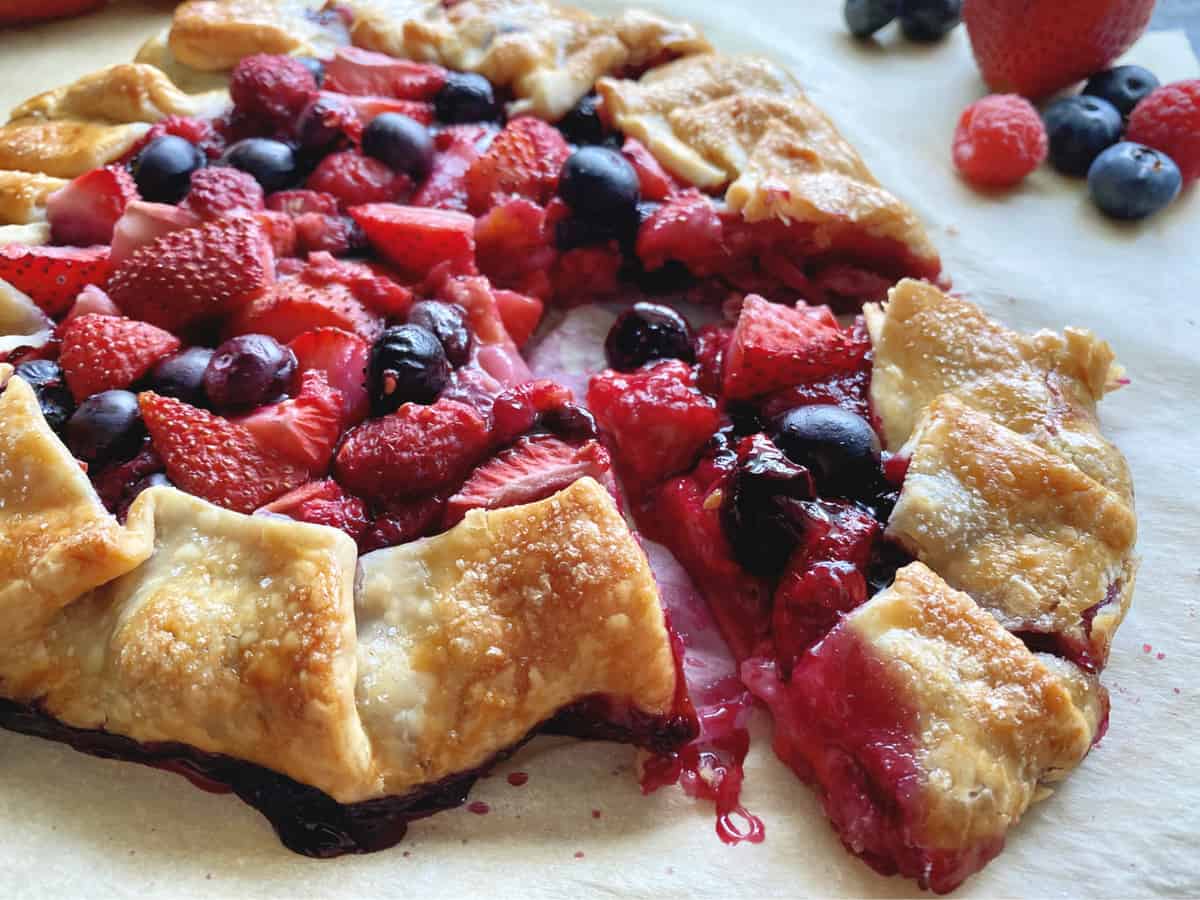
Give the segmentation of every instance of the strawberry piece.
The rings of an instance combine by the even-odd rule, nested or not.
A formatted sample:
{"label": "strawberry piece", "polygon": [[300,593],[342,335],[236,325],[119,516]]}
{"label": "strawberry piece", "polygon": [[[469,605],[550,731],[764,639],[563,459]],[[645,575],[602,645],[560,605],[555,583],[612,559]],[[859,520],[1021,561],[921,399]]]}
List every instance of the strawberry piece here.
{"label": "strawberry piece", "polygon": [[498,205],[478,219],[475,228],[478,268],[497,286],[519,288],[532,283],[530,275],[542,275],[543,282],[548,286],[543,273],[551,269],[557,255],[552,239],[553,230],[547,227],[546,210],[531,201],[517,198]]}
{"label": "strawberry piece", "polygon": [[544,310],[544,304],[541,300],[508,290],[495,290],[494,294],[497,306],[505,327],[518,347],[523,346],[532,336],[541,320]]}
{"label": "strawberry piece", "polygon": [[87,285],[79,294],[63,320],[64,324],[84,315],[93,314],[116,317],[122,316],[120,310],[103,289],[95,285]]}
{"label": "strawberry piece", "polygon": [[374,550],[403,544],[434,533],[442,521],[446,499],[437,495],[410,501],[390,503],[359,539],[359,551],[364,554]]}
{"label": "strawberry piece", "polygon": [[138,396],[141,413],[155,449],[162,458],[171,481],[184,491],[236,512],[248,513],[310,480],[306,469],[262,449],[247,428],[176,399],[145,392]]}
{"label": "strawberry piece", "polygon": [[267,210],[260,210],[249,215],[262,227],[274,254],[277,259],[282,259],[296,255],[298,243],[297,229],[294,220],[286,214]]}
{"label": "strawberry piece", "polygon": [[959,171],[972,184],[987,188],[1004,188],[1014,186],[1035,170],[1047,158],[1049,143],[1047,133],[1041,117],[1031,103],[1018,94],[988,96],[968,106],[960,118],[953,141],[953,160]]}
{"label": "strawberry piece", "polygon": [[56,316],[66,311],[80,292],[88,285],[105,283],[110,271],[109,247],[97,246],[85,248],[42,246],[29,246],[12,244],[0,246],[0,278],[31,297],[38,306],[49,315]]}
{"label": "strawberry piece", "polygon": [[341,255],[366,249],[366,238],[354,220],[346,216],[315,213],[303,213],[293,218],[298,249],[302,252],[309,254],[319,252]]}
{"label": "strawberry piece", "polygon": [[987,84],[996,92],[1015,92],[1037,100],[1107,67],[1136,41],[1148,24],[1156,0],[1062,0],[1052,3],[1032,3],[1027,0],[965,0],[962,13],[976,60]]}
{"label": "strawberry piece", "polygon": [[696,388],[696,375],[691,366],[671,359],[629,374],[608,370],[594,377],[589,386],[587,404],[601,425],[613,438],[623,466],[644,482],[658,480],[689,468],[719,426],[721,417],[716,402]]}
{"label": "strawberry piece", "polygon": [[170,233],[196,227],[203,223],[200,218],[188,210],[169,204],[152,203],[138,200],[130,203],[115,225],[111,243],[110,259],[113,267],[118,267],[136,250]]}
{"label": "strawberry piece", "polygon": [[571,150],[560,132],[546,122],[530,117],[520,117],[510,121],[496,137],[487,151],[474,162],[465,175],[469,210],[477,215],[514,196],[524,197],[544,206],[555,194],[561,169]]}
{"label": "strawberry piece", "polygon": [[772,303],[756,295],[746,296],[727,355],[724,379],[724,395],[727,400],[745,399],[800,383],[817,380],[835,373],[854,371],[861,363],[861,357],[853,351],[854,342],[848,334],[825,319],[826,311],[801,304],[795,307]]}
{"label": "strawberry piece", "polygon": [[108,292],[120,309],[130,316],[175,331],[197,322],[232,312],[268,288],[274,281],[274,254],[267,236],[260,225],[252,219],[236,218],[204,224],[198,227],[170,233],[134,251],[113,273],[108,284]]}
{"label": "strawberry piece", "polygon": [[435,137],[435,155],[431,169],[424,182],[410,200],[412,205],[460,211],[466,211],[468,207],[466,179],[466,173],[483,152],[481,147],[494,133],[494,129],[481,125],[456,125],[441,129]]}
{"label": "strawberry piece", "polygon": [[350,208],[350,214],[363,230],[370,244],[389,261],[417,277],[422,277],[440,263],[446,263],[454,272],[473,273],[475,269],[474,218],[462,213],[382,203]]}
{"label": "strawberry piece", "polygon": [[192,174],[190,189],[182,204],[187,209],[203,219],[214,219],[238,211],[254,212],[264,209],[264,193],[257,180],[247,173],[230,167],[215,166],[200,169]]}
{"label": "strawberry piece", "polygon": [[287,343],[305,332],[324,327],[338,328],[358,335],[373,342],[383,330],[383,321],[365,307],[345,285],[334,283],[314,285],[300,278],[286,278],[277,282],[269,292],[245,305],[232,316],[225,332],[230,336],[255,333],[269,335],[281,343]]}
{"label": "strawberry piece", "polygon": [[317,94],[318,88],[312,72],[296,58],[278,55],[255,54],[241,58],[232,71],[229,90],[237,113],[247,119],[263,122],[274,129],[289,130],[308,104]]}
{"label": "strawberry piece", "polygon": [[601,480],[611,467],[609,456],[602,446],[594,439],[577,447],[553,437],[521,438],[513,447],[476,469],[457,493],[449,498],[445,511],[444,526],[450,527],[458,523],[470,509],[496,509],[524,504],[546,498],[586,475]]}
{"label": "strawberry piece", "polygon": [[127,388],[146,375],[155,364],[181,347],[180,341],[170,333],[147,323],[120,317],[86,313],[70,320],[61,330],[61,346],[59,362],[72,393],[78,402],[106,390]]}
{"label": "strawberry piece", "polygon": [[678,185],[646,147],[635,138],[626,138],[621,150],[622,154],[634,169],[638,176],[641,199],[651,201],[663,201],[671,194],[678,190]]}
{"label": "strawberry piece", "polygon": [[327,90],[350,95],[378,95],[409,100],[432,101],[446,81],[446,70],[439,66],[400,59],[384,54],[352,47],[341,47],[336,50],[333,58],[325,62],[325,86]]}
{"label": "strawberry piece", "polygon": [[723,269],[728,257],[725,245],[723,224],[711,199],[692,189],[673,198],[653,213],[639,230],[635,251],[645,267],[650,270],[658,269],[670,261],[682,262],[694,275],[703,277],[715,274]]}
{"label": "strawberry piece", "polygon": [[502,446],[512,441],[532,428],[540,414],[560,408],[573,400],[573,394],[569,389],[550,380],[540,379],[523,383],[505,390],[494,397],[491,407],[493,422],[493,435],[495,444]]}
{"label": "strawberry piece", "polygon": [[379,115],[388,112],[402,114],[426,126],[432,125],[434,120],[434,108],[432,104],[415,101],[378,96],[361,97],[355,96],[340,96],[341,107],[346,113],[341,116],[339,122],[341,128],[348,137],[357,143],[361,140],[361,135],[367,124]]}
{"label": "strawberry piece", "polygon": [[82,174],[51,195],[46,200],[46,213],[54,243],[81,246],[108,244],[112,241],[115,226],[129,204],[140,197],[130,172],[123,166],[111,165]]}
{"label": "strawberry piece", "polygon": [[489,442],[487,424],[475,410],[456,401],[440,400],[429,407],[406,402],[396,412],[379,419],[369,420],[348,433],[336,458],[335,469],[337,480],[351,492],[370,500],[383,500],[427,495],[457,485],[485,453]]}
{"label": "strawberry piece", "polygon": [[332,478],[304,485],[260,508],[255,512],[286,516],[300,522],[337,528],[356,541],[372,523],[363,501],[345,493]]}
{"label": "strawberry piece", "polygon": [[1179,167],[1186,185],[1200,178],[1200,78],[1171,83],[1156,89],[1136,106],[1131,114],[1125,140],[1141,143],[1167,154]]}
{"label": "strawberry piece", "polygon": [[322,474],[328,469],[342,426],[342,415],[345,399],[337,388],[331,386],[323,372],[310,370],[302,374],[300,390],[297,396],[261,408],[235,421],[252,434],[260,448],[305,468],[312,475]]}
{"label": "strawberry piece", "polygon": [[366,204],[393,201],[406,194],[411,188],[411,180],[405,175],[396,172],[379,160],[365,156],[355,151],[344,151],[326,156],[308,178],[306,185],[311,190],[327,193],[335,197],[344,208]]}
{"label": "strawberry piece", "polygon": [[278,191],[265,198],[265,207],[273,211],[282,212],[294,217],[310,213],[329,215],[336,215],[339,211],[338,199],[331,194],[305,189]]}
{"label": "strawberry piece", "polygon": [[622,263],[621,253],[615,242],[611,241],[606,245],[576,248],[560,254],[556,260],[550,275],[554,296],[572,306],[617,294],[620,286],[618,276]]}
{"label": "strawberry piece", "polygon": [[413,301],[412,291],[388,277],[382,266],[375,267],[359,263],[337,260],[327,252],[313,252],[309,257],[307,266],[299,275],[311,285],[341,284],[349,287],[357,299],[369,309],[384,317],[399,319],[405,318]]}
{"label": "strawberry piece", "polygon": [[341,392],[343,404],[342,417],[347,424],[356,424],[368,417],[370,410],[370,399],[366,384],[366,373],[371,347],[370,342],[356,335],[338,328],[322,327],[301,334],[288,344],[298,360],[298,372],[322,372],[331,386]]}

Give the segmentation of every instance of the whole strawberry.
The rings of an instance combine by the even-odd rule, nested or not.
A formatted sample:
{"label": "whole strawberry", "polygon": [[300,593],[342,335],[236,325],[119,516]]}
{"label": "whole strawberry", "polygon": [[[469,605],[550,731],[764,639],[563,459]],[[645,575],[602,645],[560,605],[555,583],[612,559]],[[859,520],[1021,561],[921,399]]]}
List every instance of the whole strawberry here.
{"label": "whole strawberry", "polygon": [[1145,30],[1154,7],[1154,0],[965,0],[963,14],[975,57],[986,82],[997,93],[1014,92],[1036,100],[1105,68],[1133,44]]}

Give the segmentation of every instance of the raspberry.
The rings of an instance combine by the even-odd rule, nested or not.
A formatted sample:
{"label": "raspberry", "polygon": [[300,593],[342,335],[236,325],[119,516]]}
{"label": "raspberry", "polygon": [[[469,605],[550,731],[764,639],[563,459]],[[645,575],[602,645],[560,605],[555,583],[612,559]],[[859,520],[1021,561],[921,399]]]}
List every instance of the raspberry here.
{"label": "raspberry", "polygon": [[264,204],[264,193],[258,182],[250,174],[228,167],[210,167],[197,170],[191,177],[191,186],[183,205],[192,212],[206,219],[218,218],[238,210],[253,211],[263,210]]}
{"label": "raspberry", "polygon": [[384,163],[354,151],[347,151],[331,154],[323,159],[308,179],[306,185],[310,190],[327,193],[336,197],[345,208],[372,203],[394,201],[411,190],[412,182],[407,176],[397,173]]}
{"label": "raspberry", "polygon": [[1179,166],[1186,184],[1200,178],[1200,78],[1168,84],[1155,90],[1135,107],[1130,117],[1125,140],[1144,144],[1167,154]]}
{"label": "raspberry", "polygon": [[1033,172],[1048,155],[1048,141],[1044,125],[1036,109],[1026,99],[1013,94],[988,96],[968,107],[962,115],[954,139],[953,155],[955,164],[964,177],[972,184],[983,187],[1011,187]]}
{"label": "raspberry", "polygon": [[262,54],[242,58],[233,70],[229,90],[237,112],[251,119],[261,118],[278,128],[290,128],[317,93],[317,85],[311,71],[300,61],[291,57]]}

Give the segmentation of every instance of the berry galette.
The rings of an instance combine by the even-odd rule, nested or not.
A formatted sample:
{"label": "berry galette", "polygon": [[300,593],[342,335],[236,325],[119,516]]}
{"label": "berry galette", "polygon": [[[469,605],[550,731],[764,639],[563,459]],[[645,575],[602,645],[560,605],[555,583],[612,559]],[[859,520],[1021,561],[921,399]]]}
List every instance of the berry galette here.
{"label": "berry galette", "polygon": [[[605,18],[535,0],[404,3],[190,0],[138,57],[23,103],[0,134],[0,725],[174,771],[260,808],[288,847],[317,857],[382,849],[401,839],[409,821],[463,803],[475,779],[539,730],[629,742],[645,749],[643,788],[675,783],[715,802],[723,839],[762,840],[763,827],[738,801],[748,740],[742,712],[757,701],[773,714],[777,755],[816,789],[844,845],[877,870],[950,891],[1001,851],[1008,829],[1085,757],[1107,728],[1108,697],[1098,678],[1134,591],[1136,522],[1126,461],[1097,429],[1096,402],[1125,380],[1109,346],[1085,330],[1015,334],[944,290],[940,260],[912,211],[886,189],[787,73],[767,60],[717,54],[694,27],[638,11]],[[695,668],[690,609],[673,608],[632,525],[675,555],[704,597],[736,667],[718,687]],[[586,379],[527,362],[559,335],[565,311],[588,302],[619,309],[602,348],[608,365]]]}

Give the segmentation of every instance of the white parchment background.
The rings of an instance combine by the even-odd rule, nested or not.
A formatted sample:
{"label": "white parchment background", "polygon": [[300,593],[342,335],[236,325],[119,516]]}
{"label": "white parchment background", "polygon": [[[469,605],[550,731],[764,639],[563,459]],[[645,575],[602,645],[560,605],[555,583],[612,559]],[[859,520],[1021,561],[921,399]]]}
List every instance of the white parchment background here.
{"label": "white parchment background", "polygon": [[[907,46],[890,35],[881,47],[861,48],[843,35],[838,0],[722,3],[659,0],[659,8],[699,21],[724,48],[765,50],[790,65],[887,184],[917,209],[940,247],[956,286],[1011,325],[1029,329],[1074,323],[1110,338],[1134,380],[1101,411],[1107,430],[1129,456],[1136,477],[1144,562],[1133,611],[1118,637],[1106,679],[1114,697],[1111,734],[1057,794],[1025,816],[1002,856],[958,893],[964,896],[1200,896],[1200,621],[1196,594],[1200,584],[1200,473],[1197,466],[1200,406],[1200,197],[1196,189],[1155,221],[1132,229],[1105,224],[1092,210],[1079,184],[1042,170],[1015,194],[983,199],[962,185],[951,170],[948,142],[960,110],[982,92],[963,32],[936,48]],[[193,896],[345,895],[358,897],[487,894],[503,897],[653,896],[738,897],[821,895],[896,896],[915,893],[911,882],[880,878],[842,851],[809,792],[774,759],[760,717],[743,799],[767,823],[767,842],[730,848],[716,840],[711,810],[670,789],[642,798],[632,777],[633,749],[540,738],[473,794],[492,806],[486,817],[458,809],[415,824],[407,841],[390,852],[321,862],[297,857],[281,847],[262,818],[235,799],[203,794],[175,775],[92,758],[31,738],[0,732],[0,895]],[[149,3],[130,3],[75,22],[0,35],[0,99],[5,107],[108,62],[125,61],[163,16]],[[1129,55],[1167,80],[1195,76],[1198,66],[1181,34],[1150,35]],[[501,776],[512,769],[530,773],[528,785],[512,788]]]}

